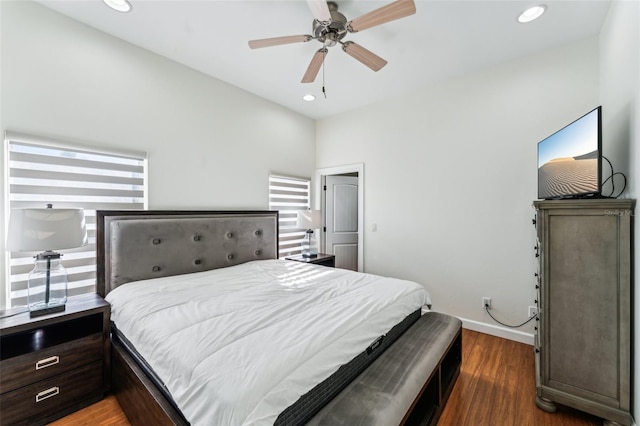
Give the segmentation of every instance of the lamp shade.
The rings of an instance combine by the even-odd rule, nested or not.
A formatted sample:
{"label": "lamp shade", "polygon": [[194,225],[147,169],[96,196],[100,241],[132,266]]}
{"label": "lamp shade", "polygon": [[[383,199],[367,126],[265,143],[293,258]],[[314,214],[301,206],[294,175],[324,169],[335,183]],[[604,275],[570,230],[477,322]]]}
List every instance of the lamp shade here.
{"label": "lamp shade", "polygon": [[87,237],[84,213],[83,209],[24,208],[26,209],[11,209],[7,240],[7,250],[14,251],[43,251],[73,248],[87,245]]}
{"label": "lamp shade", "polygon": [[301,210],[297,212],[297,220],[296,227],[303,229],[316,229],[321,227],[322,221],[322,215],[321,210]]}

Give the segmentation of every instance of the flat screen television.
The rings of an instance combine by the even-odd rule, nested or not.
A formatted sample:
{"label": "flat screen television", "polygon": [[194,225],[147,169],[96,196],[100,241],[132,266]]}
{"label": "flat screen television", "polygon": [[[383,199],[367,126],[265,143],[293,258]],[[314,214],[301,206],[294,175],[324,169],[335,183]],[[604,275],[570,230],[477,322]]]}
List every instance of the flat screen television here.
{"label": "flat screen television", "polygon": [[538,199],[553,199],[599,197],[601,193],[601,161],[602,132],[601,105],[538,143]]}

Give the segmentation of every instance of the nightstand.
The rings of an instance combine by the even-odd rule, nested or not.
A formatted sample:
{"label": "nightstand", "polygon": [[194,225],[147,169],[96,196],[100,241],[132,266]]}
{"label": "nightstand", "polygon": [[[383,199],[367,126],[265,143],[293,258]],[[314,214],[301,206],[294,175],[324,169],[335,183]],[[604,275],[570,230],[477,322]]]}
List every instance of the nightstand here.
{"label": "nightstand", "polygon": [[330,267],[335,267],[335,255],[333,255],[318,253],[317,257],[310,258],[304,257],[300,255],[289,256],[284,259],[288,260],[297,261],[299,262],[315,264]]}
{"label": "nightstand", "polygon": [[100,400],[110,384],[109,331],[110,305],[95,293],[68,298],[65,311],[33,318],[26,312],[0,319],[0,408],[2,424],[44,424]]}

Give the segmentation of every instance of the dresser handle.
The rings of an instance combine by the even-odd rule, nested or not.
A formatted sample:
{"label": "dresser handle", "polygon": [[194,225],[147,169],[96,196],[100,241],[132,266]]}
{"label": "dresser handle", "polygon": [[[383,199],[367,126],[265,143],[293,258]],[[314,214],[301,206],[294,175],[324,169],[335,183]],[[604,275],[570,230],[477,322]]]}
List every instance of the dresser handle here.
{"label": "dresser handle", "polygon": [[36,370],[42,369],[59,363],[59,356],[53,356],[48,358],[40,360],[35,363],[35,366]]}
{"label": "dresser handle", "polygon": [[59,394],[59,387],[56,386],[43,391],[38,393],[35,397],[35,399],[36,403],[40,402],[54,396]]}

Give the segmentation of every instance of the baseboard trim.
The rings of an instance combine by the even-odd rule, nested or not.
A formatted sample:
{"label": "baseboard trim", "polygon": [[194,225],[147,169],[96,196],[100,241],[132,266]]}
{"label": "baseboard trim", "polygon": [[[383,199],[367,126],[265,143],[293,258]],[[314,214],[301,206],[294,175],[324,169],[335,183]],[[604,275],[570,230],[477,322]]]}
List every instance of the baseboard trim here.
{"label": "baseboard trim", "polygon": [[508,329],[506,328],[464,318],[460,318],[463,323],[463,328],[511,340],[530,345],[534,345],[534,334],[522,332],[521,331]]}

